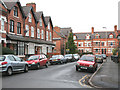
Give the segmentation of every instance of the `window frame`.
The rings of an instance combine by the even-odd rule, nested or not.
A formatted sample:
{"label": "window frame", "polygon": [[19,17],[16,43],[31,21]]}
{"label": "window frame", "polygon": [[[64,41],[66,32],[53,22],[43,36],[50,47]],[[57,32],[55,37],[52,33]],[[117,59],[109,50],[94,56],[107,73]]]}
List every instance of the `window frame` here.
{"label": "window frame", "polygon": [[18,17],[18,7],[15,6],[14,9],[14,16]]}
{"label": "window frame", "polygon": [[10,32],[14,33],[14,21],[12,20],[10,20]]}
{"label": "window frame", "polygon": [[37,29],[37,38],[40,38],[40,29]]}
{"label": "window frame", "polygon": [[17,22],[17,34],[21,34],[21,23],[19,22]]}
{"label": "window frame", "polygon": [[31,37],[34,37],[34,28],[35,27],[31,26]]}
{"label": "window frame", "polygon": [[25,36],[29,36],[29,26],[27,25],[25,25],[26,31],[27,31]]}
{"label": "window frame", "polygon": [[4,19],[2,17],[1,22],[1,31],[4,31],[4,27],[5,23],[4,25]]}

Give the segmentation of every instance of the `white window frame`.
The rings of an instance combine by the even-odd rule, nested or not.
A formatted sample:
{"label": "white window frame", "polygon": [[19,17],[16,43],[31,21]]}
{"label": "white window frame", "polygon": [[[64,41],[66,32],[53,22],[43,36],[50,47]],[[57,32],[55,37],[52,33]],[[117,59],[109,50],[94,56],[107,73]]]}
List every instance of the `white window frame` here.
{"label": "white window frame", "polygon": [[76,40],[76,36],[73,36],[73,40]]}
{"label": "white window frame", "polygon": [[41,30],[41,39],[44,39],[44,32],[45,31]]}
{"label": "white window frame", "polygon": [[[78,42],[78,46],[78,47],[83,47],[83,42]],[[79,45],[80,43],[82,45],[80,46]]]}
{"label": "white window frame", "polygon": [[42,18],[40,18],[39,23],[40,21],[40,26],[42,26]]}
{"label": "white window frame", "polygon": [[113,35],[109,35],[109,38],[113,38]]}
{"label": "white window frame", "polygon": [[26,31],[26,36],[29,36],[29,27],[30,26],[26,25],[26,29],[27,33]]}
{"label": "white window frame", "polygon": [[34,28],[35,27],[31,26],[31,37],[34,37]]}
{"label": "white window frame", "polygon": [[46,31],[46,39],[48,42],[48,31]]}
{"label": "white window frame", "polygon": [[1,22],[1,31],[4,31],[4,19],[2,17]]}
{"label": "white window frame", "polygon": [[40,29],[37,29],[37,38],[40,38]]}
{"label": "white window frame", "polygon": [[86,39],[90,39],[90,35],[86,35]]}
{"label": "white window frame", "polygon": [[48,28],[50,31],[50,21],[48,24]]}
{"label": "white window frame", "polygon": [[31,13],[29,13],[29,17],[28,21],[31,22],[32,22],[32,17]]}
{"label": "white window frame", "polygon": [[51,32],[49,33],[50,37],[50,41],[52,41],[52,33]]}

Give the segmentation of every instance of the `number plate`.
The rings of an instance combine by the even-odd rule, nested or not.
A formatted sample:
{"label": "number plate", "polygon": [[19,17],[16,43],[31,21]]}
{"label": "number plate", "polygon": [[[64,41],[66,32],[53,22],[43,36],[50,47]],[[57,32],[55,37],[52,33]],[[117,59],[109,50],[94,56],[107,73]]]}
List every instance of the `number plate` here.
{"label": "number plate", "polygon": [[55,61],[57,60],[52,60]]}
{"label": "number plate", "polygon": [[80,67],[83,69],[87,69],[87,67]]}

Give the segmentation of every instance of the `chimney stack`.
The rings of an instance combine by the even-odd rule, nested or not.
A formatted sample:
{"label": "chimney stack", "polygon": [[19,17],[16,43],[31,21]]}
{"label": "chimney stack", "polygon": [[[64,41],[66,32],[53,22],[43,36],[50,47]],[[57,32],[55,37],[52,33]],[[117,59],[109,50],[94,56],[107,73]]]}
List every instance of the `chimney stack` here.
{"label": "chimney stack", "polygon": [[92,34],[94,34],[94,27],[92,27]]}
{"label": "chimney stack", "polygon": [[114,26],[114,30],[116,33],[117,29],[117,25]]}
{"label": "chimney stack", "polygon": [[33,7],[33,11],[36,12],[36,4],[34,3],[27,3],[26,6],[32,6]]}

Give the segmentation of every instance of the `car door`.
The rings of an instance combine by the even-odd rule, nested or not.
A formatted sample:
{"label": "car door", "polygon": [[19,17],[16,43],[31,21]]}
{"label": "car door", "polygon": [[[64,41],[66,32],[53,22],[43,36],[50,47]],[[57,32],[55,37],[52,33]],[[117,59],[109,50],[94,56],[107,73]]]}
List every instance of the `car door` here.
{"label": "car door", "polygon": [[18,63],[15,59],[15,57],[14,59],[11,55],[9,56],[8,57],[10,61],[10,63],[12,67],[13,71],[19,70],[18,69]]}
{"label": "car door", "polygon": [[47,61],[47,58],[44,54],[43,56],[43,65],[45,65]]}
{"label": "car door", "polygon": [[43,66],[43,58],[41,54],[39,58],[40,62],[40,66]]}
{"label": "car door", "polygon": [[19,70],[23,70],[25,65],[24,60],[23,60],[20,58],[16,56],[13,56],[16,60],[18,63],[18,68]]}

